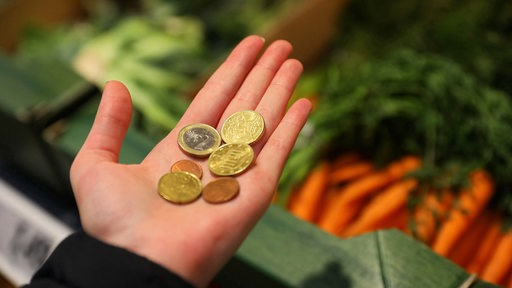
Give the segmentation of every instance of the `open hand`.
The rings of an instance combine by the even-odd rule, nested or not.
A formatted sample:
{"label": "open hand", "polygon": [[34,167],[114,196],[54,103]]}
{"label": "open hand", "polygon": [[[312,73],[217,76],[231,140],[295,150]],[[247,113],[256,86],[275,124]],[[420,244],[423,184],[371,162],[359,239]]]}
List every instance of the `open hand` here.
{"label": "open hand", "polygon": [[[76,157],[71,169],[71,180],[84,230],[91,235],[109,244],[121,247],[147,258],[167,268],[197,286],[204,287],[231,257],[270,204],[285,162],[299,132],[305,123],[311,108],[309,101],[302,99],[297,101],[287,110],[288,101],[302,71],[302,65],[297,60],[287,59],[293,47],[286,41],[275,41],[258,57],[264,45],[264,40],[257,36],[249,36],[240,42],[198,93],[177,125],[147,156],[139,165],[118,164],[118,158],[122,143],[131,119],[132,105],[129,92],[121,82],[113,81],[106,84],[96,118],[87,139]],[[189,157],[177,145],[177,135],[181,128],[190,123],[205,123],[219,129],[225,119],[239,110],[256,110],[264,117],[266,128],[261,140],[254,144],[255,160],[249,170],[236,177],[240,184],[240,194],[232,201],[218,205],[210,204],[200,198],[192,203],[180,205],[167,202],[157,193],[157,182],[164,173],[168,172],[171,165],[180,159],[190,159],[202,165],[204,174],[202,180],[203,185],[215,178],[208,170],[207,159]]]}

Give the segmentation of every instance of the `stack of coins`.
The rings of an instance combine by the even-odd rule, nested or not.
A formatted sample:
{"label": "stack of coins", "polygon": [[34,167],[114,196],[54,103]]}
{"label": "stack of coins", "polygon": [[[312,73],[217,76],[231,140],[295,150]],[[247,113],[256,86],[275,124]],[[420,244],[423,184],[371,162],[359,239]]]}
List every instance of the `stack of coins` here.
{"label": "stack of coins", "polygon": [[245,110],[233,114],[224,122],[219,135],[216,129],[206,124],[198,123],[188,125],[181,129],[178,135],[178,144],[183,151],[195,157],[208,157],[208,166],[211,172],[220,177],[211,181],[203,189],[201,185],[202,169],[198,164],[190,160],[180,160],[172,165],[170,171],[162,176],[158,184],[158,192],[165,199],[171,202],[180,204],[192,202],[202,194],[205,201],[212,203],[222,203],[230,200],[237,196],[239,191],[238,181],[233,177],[246,171],[254,159],[254,151],[250,145],[259,140],[263,134],[265,129],[264,120],[260,113],[250,110]]}

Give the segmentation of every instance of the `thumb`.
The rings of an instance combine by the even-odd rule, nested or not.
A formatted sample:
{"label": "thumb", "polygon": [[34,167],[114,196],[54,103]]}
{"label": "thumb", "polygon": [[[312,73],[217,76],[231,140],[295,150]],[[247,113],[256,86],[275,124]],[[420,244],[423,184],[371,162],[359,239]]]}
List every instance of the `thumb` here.
{"label": "thumb", "polygon": [[130,124],[132,112],[132,104],[130,95],[128,90],[121,82],[115,81],[111,81],[106,83],[94,122],[90,131],[82,147],[78,153],[73,164],[72,170],[79,170],[104,161],[111,162],[117,162],[123,141]]}

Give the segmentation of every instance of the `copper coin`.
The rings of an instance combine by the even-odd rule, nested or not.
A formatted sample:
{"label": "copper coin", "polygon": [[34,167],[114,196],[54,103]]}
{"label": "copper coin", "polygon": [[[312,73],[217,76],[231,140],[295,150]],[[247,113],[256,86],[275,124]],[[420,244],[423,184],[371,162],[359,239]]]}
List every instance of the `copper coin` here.
{"label": "copper coin", "polygon": [[191,173],[198,177],[200,180],[202,176],[202,169],[197,163],[190,160],[183,159],[176,162],[172,165],[170,170],[171,172],[175,172],[182,171]]}
{"label": "copper coin", "polygon": [[238,195],[239,189],[239,183],[235,178],[231,177],[222,177],[214,180],[208,183],[203,189],[202,195],[204,200],[210,203],[223,203],[228,201],[232,199]]}

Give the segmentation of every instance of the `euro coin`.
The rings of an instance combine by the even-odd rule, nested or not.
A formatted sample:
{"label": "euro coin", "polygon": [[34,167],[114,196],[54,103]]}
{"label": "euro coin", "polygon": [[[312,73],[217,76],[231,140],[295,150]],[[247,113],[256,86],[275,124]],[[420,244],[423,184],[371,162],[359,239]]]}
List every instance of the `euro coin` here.
{"label": "euro coin", "polygon": [[201,194],[202,189],[202,185],[198,177],[188,172],[181,171],[179,172],[170,172],[163,175],[160,179],[158,183],[158,191],[162,198],[174,203],[182,204],[191,202],[197,199]]}
{"label": "euro coin", "polygon": [[231,200],[238,195],[239,191],[239,183],[235,178],[231,177],[222,177],[214,180],[208,183],[203,189],[202,196],[204,200],[210,203],[223,203]]}
{"label": "euro coin", "polygon": [[205,157],[212,153],[216,149],[220,146],[221,142],[221,138],[219,134],[216,129],[206,124],[198,123],[194,124],[190,124],[186,126],[181,129],[178,135],[178,143],[181,148],[185,151],[193,155]]}
{"label": "euro coin", "polygon": [[230,176],[239,174],[246,170],[251,164],[254,158],[254,152],[251,146],[247,144],[239,143],[232,143],[230,144],[225,144],[221,146],[210,155],[208,161],[209,168],[211,172],[219,176]]}
{"label": "euro coin", "polygon": [[200,179],[202,178],[202,168],[195,162],[190,160],[184,159],[176,162],[172,165],[170,171],[173,172],[177,172],[181,171],[188,172],[192,173]]}
{"label": "euro coin", "polygon": [[243,110],[245,111],[240,111],[233,114],[225,120],[221,129],[221,136],[225,143],[240,143],[251,144],[255,142],[260,139],[263,134],[265,127],[264,119],[258,112],[250,110]]}

